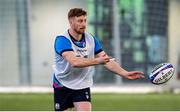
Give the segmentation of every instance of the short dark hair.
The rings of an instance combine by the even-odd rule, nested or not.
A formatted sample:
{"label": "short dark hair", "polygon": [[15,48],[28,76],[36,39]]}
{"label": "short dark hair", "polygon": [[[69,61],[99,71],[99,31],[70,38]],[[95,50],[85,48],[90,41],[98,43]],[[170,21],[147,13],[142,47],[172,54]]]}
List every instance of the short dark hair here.
{"label": "short dark hair", "polygon": [[81,8],[74,8],[70,9],[70,11],[68,13],[68,19],[72,17],[78,17],[83,15],[86,16],[87,14],[87,12]]}

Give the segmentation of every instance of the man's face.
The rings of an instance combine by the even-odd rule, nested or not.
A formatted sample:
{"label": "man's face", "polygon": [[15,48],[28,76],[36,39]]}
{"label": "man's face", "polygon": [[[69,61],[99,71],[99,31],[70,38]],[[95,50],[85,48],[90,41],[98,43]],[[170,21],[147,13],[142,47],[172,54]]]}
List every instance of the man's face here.
{"label": "man's face", "polygon": [[82,16],[84,15],[77,17],[73,17],[69,19],[69,22],[71,27],[75,32],[79,34],[83,34],[85,32],[86,26],[86,16]]}

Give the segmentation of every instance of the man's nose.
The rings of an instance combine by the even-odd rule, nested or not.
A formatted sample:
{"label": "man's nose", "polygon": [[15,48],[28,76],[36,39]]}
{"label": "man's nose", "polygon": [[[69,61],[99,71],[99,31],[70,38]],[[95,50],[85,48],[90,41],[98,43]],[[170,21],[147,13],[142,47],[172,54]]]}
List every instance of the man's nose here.
{"label": "man's nose", "polygon": [[84,26],[86,26],[86,21],[83,21],[82,24]]}

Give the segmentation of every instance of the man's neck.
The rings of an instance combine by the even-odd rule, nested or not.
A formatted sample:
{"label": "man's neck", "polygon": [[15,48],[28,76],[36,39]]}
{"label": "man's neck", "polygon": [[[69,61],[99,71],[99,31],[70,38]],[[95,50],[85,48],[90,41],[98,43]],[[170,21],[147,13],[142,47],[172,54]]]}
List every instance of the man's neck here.
{"label": "man's neck", "polygon": [[71,34],[75,40],[80,41],[82,37],[82,34],[79,34],[75,32],[75,31],[70,28],[69,31],[70,35]]}

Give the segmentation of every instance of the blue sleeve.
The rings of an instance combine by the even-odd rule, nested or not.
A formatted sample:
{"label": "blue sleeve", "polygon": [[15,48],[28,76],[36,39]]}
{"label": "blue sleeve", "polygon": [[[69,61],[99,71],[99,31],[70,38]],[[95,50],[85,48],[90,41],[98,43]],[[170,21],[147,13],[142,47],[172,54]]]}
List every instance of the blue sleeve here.
{"label": "blue sleeve", "polygon": [[95,51],[94,49],[95,53],[96,54],[97,54],[101,52],[102,50],[103,52],[102,47],[99,40],[95,37],[94,36],[95,46]]}
{"label": "blue sleeve", "polygon": [[60,54],[62,57],[62,53],[66,51],[73,51],[71,43],[66,37],[62,36],[57,36],[55,41],[54,48],[57,54]]}

